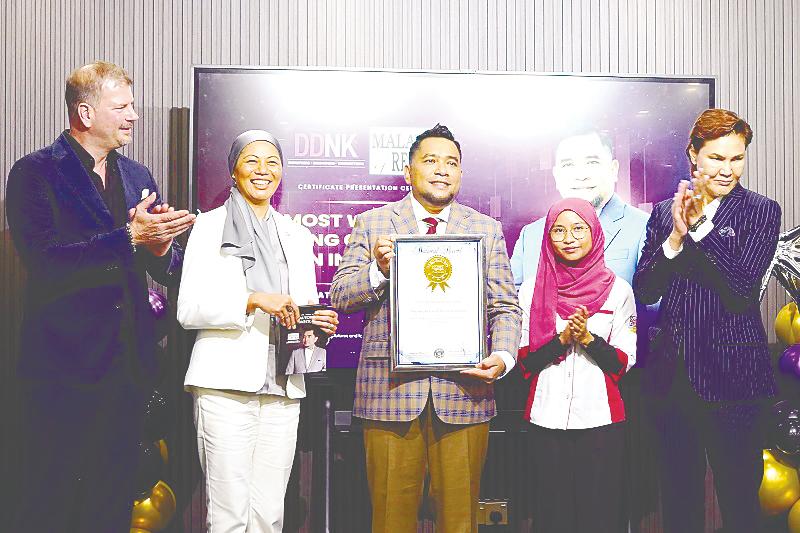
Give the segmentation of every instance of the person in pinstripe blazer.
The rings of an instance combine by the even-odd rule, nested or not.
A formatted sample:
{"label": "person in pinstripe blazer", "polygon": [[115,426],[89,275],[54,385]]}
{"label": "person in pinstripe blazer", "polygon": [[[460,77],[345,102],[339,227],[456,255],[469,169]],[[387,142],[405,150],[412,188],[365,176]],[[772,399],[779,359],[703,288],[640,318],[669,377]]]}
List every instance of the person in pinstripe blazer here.
{"label": "person in pinstripe blazer", "polygon": [[[368,481],[371,495],[373,532],[415,532],[426,472],[430,473],[430,495],[434,503],[437,531],[453,532],[477,531],[476,515],[481,472],[487,448],[489,421],[495,414],[492,383],[513,367],[520,337],[521,315],[500,222],[454,201],[461,182],[461,148],[448,129],[439,125],[421,134],[411,146],[404,177],[413,191],[404,199],[364,213],[358,217],[347,248],[331,284],[331,304],[345,312],[366,309],[366,321],[355,389],[354,415],[363,419]],[[484,234],[487,306],[492,353],[474,368],[457,373],[411,374],[391,374],[389,358],[389,335],[388,272],[393,234],[440,233]]]}
{"label": "person in pinstripe blazer", "polygon": [[693,533],[703,531],[706,456],[713,471],[725,532],[759,532],[759,507],[757,494],[764,471],[757,427],[763,400],[775,394],[775,383],[759,307],[759,286],[777,246],[782,208],[774,201],[742,187],[739,181],[744,171],[746,149],[752,138],[752,128],[733,112],[713,108],[700,115],[691,132],[687,151],[693,170],[692,188],[683,180],[673,199],[656,204],[648,224],[646,241],[634,282],[635,295],[646,304],[662,299],[657,325],[650,330],[651,361],[644,371],[643,390],[649,397],[650,412],[661,442],[662,498],[665,532]]}

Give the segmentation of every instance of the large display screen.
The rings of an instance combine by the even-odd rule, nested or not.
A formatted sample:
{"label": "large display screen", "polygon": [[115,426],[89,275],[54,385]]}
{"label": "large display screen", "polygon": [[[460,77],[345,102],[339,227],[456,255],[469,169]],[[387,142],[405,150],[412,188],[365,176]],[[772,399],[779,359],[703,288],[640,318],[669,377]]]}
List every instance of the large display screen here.
{"label": "large display screen", "polygon": [[[448,126],[462,146],[463,179],[458,201],[502,222],[510,256],[523,226],[545,215],[549,206],[565,192],[555,178],[559,171],[569,172],[604,164],[586,157],[594,138],[602,139],[611,154],[615,193],[621,201],[649,213],[653,204],[672,195],[679,180],[690,176],[685,152],[689,129],[697,116],[715,102],[713,78],[657,78],[505,73],[321,70],[195,67],[194,80],[192,169],[194,207],[205,212],[224,203],[232,183],[226,160],[234,137],[247,129],[265,129],[281,141],[285,161],[283,183],[273,199],[273,207],[310,229],[315,238],[316,270],[321,301],[327,302],[329,287],[357,214],[402,198],[410,192],[402,174],[414,136],[438,123]],[[328,367],[356,367],[360,348],[363,315],[344,315],[339,330],[328,346]],[[570,162],[569,150],[581,151],[583,159]]]}

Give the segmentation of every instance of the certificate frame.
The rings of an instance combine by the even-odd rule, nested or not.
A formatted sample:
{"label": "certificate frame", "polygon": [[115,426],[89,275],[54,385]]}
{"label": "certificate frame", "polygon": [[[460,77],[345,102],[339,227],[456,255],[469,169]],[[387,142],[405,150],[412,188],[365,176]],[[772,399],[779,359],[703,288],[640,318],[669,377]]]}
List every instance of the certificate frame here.
{"label": "certificate frame", "polygon": [[[471,368],[487,356],[486,324],[485,249],[483,235],[467,234],[394,235],[393,252],[390,269],[390,359],[392,372],[431,372],[456,371]],[[430,353],[426,347],[430,341]],[[424,317],[418,316],[422,309]]]}

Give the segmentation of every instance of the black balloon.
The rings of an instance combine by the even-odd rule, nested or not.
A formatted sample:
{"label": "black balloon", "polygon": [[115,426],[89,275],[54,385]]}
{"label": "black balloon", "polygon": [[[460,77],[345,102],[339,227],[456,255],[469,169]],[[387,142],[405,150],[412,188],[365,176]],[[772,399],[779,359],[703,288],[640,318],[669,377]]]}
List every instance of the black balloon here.
{"label": "black balloon", "polygon": [[787,419],[786,421],[779,423],[776,429],[776,448],[788,455],[795,455],[800,453],[800,419]]}
{"label": "black balloon", "polygon": [[780,419],[789,418],[800,418],[800,402],[789,400],[782,400],[774,404],[772,408],[773,414]]}
{"label": "black balloon", "polygon": [[772,411],[772,415],[768,431],[769,445],[790,456],[795,456],[800,454],[800,402],[787,400],[783,400],[773,405]]}
{"label": "black balloon", "polygon": [[145,407],[145,421],[144,426],[145,436],[145,440],[155,442],[165,437],[170,426],[171,415],[168,401],[165,395],[158,390],[154,390],[151,396],[148,400]]}

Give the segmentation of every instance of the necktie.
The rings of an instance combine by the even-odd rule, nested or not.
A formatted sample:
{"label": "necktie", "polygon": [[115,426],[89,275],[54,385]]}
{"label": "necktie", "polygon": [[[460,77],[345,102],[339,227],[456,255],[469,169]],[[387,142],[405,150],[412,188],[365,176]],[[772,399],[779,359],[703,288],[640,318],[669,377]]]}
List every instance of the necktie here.
{"label": "necktie", "polygon": [[436,229],[439,222],[439,220],[433,217],[428,217],[421,220],[426,223],[428,227],[426,234],[435,234],[437,233]]}

